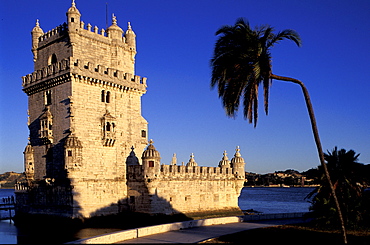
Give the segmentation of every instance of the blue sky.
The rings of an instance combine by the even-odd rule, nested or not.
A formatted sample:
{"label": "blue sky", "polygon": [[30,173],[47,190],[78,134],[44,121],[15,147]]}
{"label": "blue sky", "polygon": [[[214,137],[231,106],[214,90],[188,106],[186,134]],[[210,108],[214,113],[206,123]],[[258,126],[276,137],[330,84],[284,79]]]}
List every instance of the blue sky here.
{"label": "blue sky", "polygon": [[[216,166],[221,159],[224,149],[232,159],[236,146],[240,146],[242,155],[247,163],[246,171],[264,173],[291,168],[303,171],[318,166],[319,162],[301,89],[296,85],[274,80],[270,93],[269,115],[265,117],[261,103],[257,128],[243,119],[242,113],[235,119],[227,118],[216,91],[210,89],[210,60],[216,38],[214,34],[220,26],[234,24],[238,16],[247,18],[252,26],[270,24],[278,30],[295,29],[301,36],[304,45],[299,49],[293,42],[284,41],[272,48],[273,72],[278,75],[294,77],[304,82],[309,90],[313,104],[324,151],[335,147],[355,150],[360,156],[360,162],[370,163],[370,84],[367,74],[370,70],[370,2],[366,0],[348,1],[310,0],[306,1],[224,0],[153,1],[145,0],[125,1],[119,0],[75,0],[83,21],[104,29],[106,24],[106,2],[108,2],[109,26],[112,12],[117,16],[118,23],[125,31],[129,20],[137,36],[136,74],[148,77],[148,91],[142,98],[142,113],[149,123],[149,137],[161,154],[163,163],[169,164],[173,153],[177,153],[178,163],[189,161],[190,154],[194,153],[196,162],[202,166]],[[15,0],[1,2],[0,27],[0,172],[11,171],[23,172],[23,150],[27,143],[27,96],[22,92],[21,77],[33,71],[30,33],[38,18],[45,33],[66,21],[65,13],[71,5],[71,0],[42,1]]]}

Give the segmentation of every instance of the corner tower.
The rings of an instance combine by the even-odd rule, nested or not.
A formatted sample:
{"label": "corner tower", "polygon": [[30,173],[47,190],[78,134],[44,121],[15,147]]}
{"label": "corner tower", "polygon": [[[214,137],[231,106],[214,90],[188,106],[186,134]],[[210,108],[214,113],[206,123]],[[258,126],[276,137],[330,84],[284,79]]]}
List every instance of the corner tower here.
{"label": "corner tower", "polygon": [[[52,203],[55,207],[50,209],[50,200],[35,204],[39,208],[30,208],[30,213],[42,213],[46,210],[53,210],[57,213],[69,213],[74,217],[88,217],[96,215],[114,213],[118,210],[118,203],[122,203],[127,198],[126,175],[126,158],[130,155],[130,147],[135,147],[137,153],[141,154],[147,143],[147,121],[141,116],[141,96],[146,93],[146,79],[135,75],[136,36],[129,23],[126,33],[118,26],[117,17],[113,16],[112,25],[106,30],[86,24],[81,19],[81,14],[74,1],[66,13],[67,22],[47,32],[42,31],[38,19],[32,31],[32,49],[34,64],[34,72],[23,77],[23,91],[28,95],[28,101],[30,141],[25,151],[25,164],[28,175],[28,195],[42,195],[44,186],[56,190],[54,195],[60,195],[62,188],[66,197],[62,203]],[[61,211],[62,206],[72,208],[67,212]],[[27,196],[26,189],[22,188],[23,194]],[[72,199],[66,196],[72,195]]]}

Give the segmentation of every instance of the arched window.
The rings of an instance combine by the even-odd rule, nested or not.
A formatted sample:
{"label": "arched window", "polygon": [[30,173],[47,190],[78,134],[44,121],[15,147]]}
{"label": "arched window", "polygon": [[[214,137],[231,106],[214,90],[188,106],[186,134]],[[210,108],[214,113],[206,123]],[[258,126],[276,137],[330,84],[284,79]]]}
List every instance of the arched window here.
{"label": "arched window", "polygon": [[111,124],[108,122],[107,121],[106,127],[106,131],[111,131]]}
{"label": "arched window", "polygon": [[57,57],[55,53],[54,53],[49,57],[48,64],[49,65],[51,65],[57,63]]}
{"label": "arched window", "polygon": [[44,95],[45,105],[50,105],[52,102],[52,94],[51,90],[47,90],[49,91],[45,91]]}
{"label": "arched window", "polygon": [[106,103],[110,103],[110,93],[108,90],[106,93]]}
{"label": "arched window", "polygon": [[105,102],[105,90],[102,90],[101,93],[101,102]]}
{"label": "arched window", "polygon": [[101,93],[101,102],[111,103],[110,102],[110,93],[111,95],[110,91],[108,91],[102,90]]}

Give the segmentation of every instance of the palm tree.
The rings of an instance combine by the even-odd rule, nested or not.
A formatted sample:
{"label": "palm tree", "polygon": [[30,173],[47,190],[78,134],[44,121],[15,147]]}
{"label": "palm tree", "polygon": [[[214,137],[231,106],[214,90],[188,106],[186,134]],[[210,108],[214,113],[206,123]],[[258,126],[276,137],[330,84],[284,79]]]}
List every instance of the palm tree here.
{"label": "palm tree", "polygon": [[[367,212],[365,191],[367,185],[367,180],[363,173],[366,172],[364,164],[358,163],[358,156],[361,154],[357,154],[352,150],[347,151],[344,149],[338,150],[336,146],[332,151],[324,155],[328,169],[331,174],[331,178],[340,202],[344,219],[347,225],[351,225],[354,228],[366,219]],[[335,204],[330,200],[331,193],[327,181],[322,180],[322,177],[320,185],[307,196],[309,198],[314,195],[310,209],[313,211],[312,216],[316,218],[319,223],[326,224],[334,223],[335,221],[332,217],[331,213],[336,211]],[[319,171],[323,173],[321,166],[318,167]]]}
{"label": "palm tree", "polygon": [[339,204],[329,174],[327,170],[313,110],[308,91],[301,81],[293,78],[276,75],[272,73],[272,66],[270,49],[281,40],[287,39],[295,42],[297,46],[301,46],[301,40],[299,35],[296,31],[288,29],[281,31],[274,35],[274,29],[268,25],[258,27],[254,30],[251,29],[249,23],[242,18],[238,18],[234,26],[227,25],[222,27],[216,32],[216,36],[219,36],[214,49],[214,54],[211,60],[212,73],[211,82],[211,89],[217,86],[219,96],[228,116],[234,118],[239,108],[240,101],[243,100],[244,116],[250,123],[254,122],[254,128],[257,124],[258,114],[258,91],[259,85],[263,84],[264,96],[264,107],[266,115],[268,114],[268,105],[269,89],[272,79],[296,83],[300,86],[303,92],[310,119],[320,161],[323,168],[338,210],[338,216],[341,223],[344,243],[347,243],[345,226]]}

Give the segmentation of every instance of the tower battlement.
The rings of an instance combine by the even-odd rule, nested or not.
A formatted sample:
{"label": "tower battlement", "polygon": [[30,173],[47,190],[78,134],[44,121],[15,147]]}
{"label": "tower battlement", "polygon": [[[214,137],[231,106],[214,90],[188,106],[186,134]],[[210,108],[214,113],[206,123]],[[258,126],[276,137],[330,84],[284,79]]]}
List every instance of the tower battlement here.
{"label": "tower battlement", "polygon": [[[121,90],[135,90],[145,94],[147,85],[146,82],[147,78],[136,75],[119,70],[107,67],[103,65],[96,65],[91,62],[84,61],[79,59],[75,60],[72,58],[68,58],[42,68],[22,77],[23,82],[22,83],[23,89],[27,94],[31,94],[37,91],[42,86],[43,82],[48,81],[47,87],[52,87],[61,83],[61,79],[55,79],[51,81],[52,79],[68,73],[77,74],[84,77],[83,80],[92,84],[100,84]],[[67,82],[69,80],[63,80],[63,82]]]}
{"label": "tower battlement", "polygon": [[65,22],[64,24],[60,25],[53,29],[48,31],[45,33],[41,34],[38,38],[39,43],[41,46],[53,41],[55,41],[55,39],[59,38],[64,35],[68,28]]}
{"label": "tower battlement", "polygon": [[67,22],[45,33],[41,28],[38,19],[32,31],[32,51],[34,56],[35,70],[38,70],[63,59],[70,57],[77,59],[85,59],[91,62],[115,69],[126,71],[128,73],[135,74],[134,68],[136,51],[136,35],[132,29],[130,22],[128,23],[126,32],[118,26],[116,16],[112,15],[112,25],[106,29],[100,29],[96,26],[92,27],[91,23],[85,26],[84,22],[80,20],[81,15],[74,3],[67,13]]}
{"label": "tower battlement", "polygon": [[[112,42],[112,38],[113,36],[109,34],[109,29],[108,32],[103,28],[100,29],[96,26],[93,27],[89,22],[85,28],[85,23],[81,20],[79,28],[75,30],[79,35],[98,40],[98,41],[108,43]],[[39,46],[43,46],[47,45],[51,42],[53,42],[57,39],[62,37],[69,31],[68,26],[65,22],[55,28],[44,33],[39,33],[40,36],[37,37],[39,44]],[[122,34],[118,40],[117,44],[124,45],[128,49],[132,50],[136,47],[128,47],[129,44],[127,43],[126,34]]]}
{"label": "tower battlement", "polygon": [[[202,180],[212,180],[231,179],[235,178],[235,171],[231,168],[212,167],[198,166],[190,166],[168,165],[161,165],[159,175],[155,176],[156,179],[165,180],[193,180],[197,179]],[[127,167],[127,172],[128,180],[142,180],[147,179],[152,177],[144,175],[144,170],[142,165],[132,165]]]}

